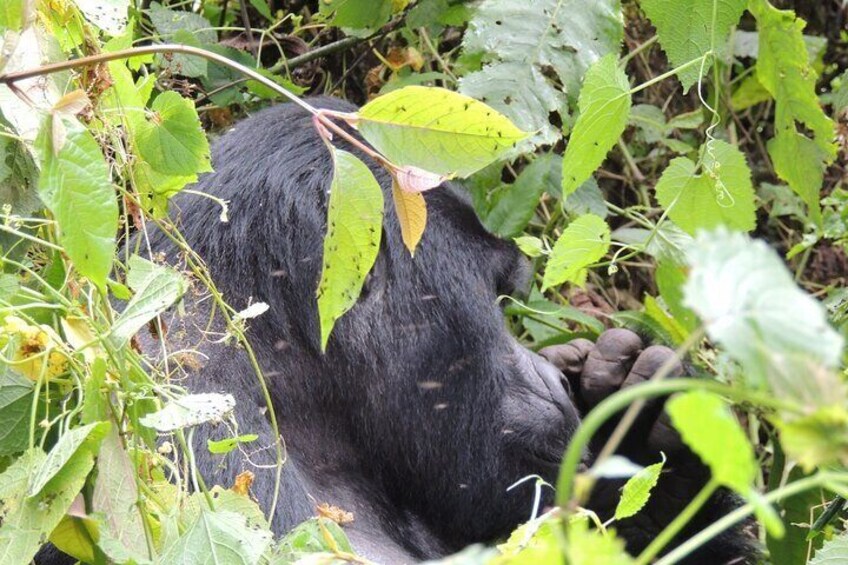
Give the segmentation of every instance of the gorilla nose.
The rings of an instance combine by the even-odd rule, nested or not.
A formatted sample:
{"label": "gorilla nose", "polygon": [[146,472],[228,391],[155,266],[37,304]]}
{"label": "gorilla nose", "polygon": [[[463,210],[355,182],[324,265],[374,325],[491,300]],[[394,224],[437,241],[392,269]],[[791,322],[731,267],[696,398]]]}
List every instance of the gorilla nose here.
{"label": "gorilla nose", "polygon": [[570,398],[572,394],[570,383],[563,373],[563,372],[550,362],[536,353],[530,352],[530,358],[537,373],[550,391],[553,398],[558,404],[565,405],[571,404]]}

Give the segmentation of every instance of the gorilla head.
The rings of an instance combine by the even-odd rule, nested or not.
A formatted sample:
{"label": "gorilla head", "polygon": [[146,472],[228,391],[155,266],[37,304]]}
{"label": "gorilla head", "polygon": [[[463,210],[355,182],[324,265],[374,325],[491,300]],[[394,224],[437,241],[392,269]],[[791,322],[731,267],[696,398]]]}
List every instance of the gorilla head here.
{"label": "gorilla head", "polygon": [[[307,113],[287,104],[256,114],[219,139],[212,156],[215,172],[203,177],[196,189],[230,201],[230,223],[220,223],[218,206],[211,200],[184,195],[174,199],[175,218],[190,245],[205,261],[224,298],[238,310],[252,301],[266,301],[271,310],[251,321],[248,334],[269,385],[288,455],[273,527],[279,534],[314,514],[316,504],[328,503],[353,513],[354,521],[346,529],[357,552],[388,564],[445,554],[474,542],[494,541],[528,518],[534,501],[532,485],[506,490],[516,480],[535,473],[553,482],[561,455],[580,419],[575,406],[584,358],[594,356],[600,373],[621,375],[614,388],[622,384],[641,347],[620,348],[620,338],[609,339],[611,349],[580,342],[548,354],[570,370],[571,384],[554,365],[519,345],[507,331],[496,297],[524,287],[529,270],[515,247],[488,234],[455,188],[446,186],[427,193],[428,225],[414,259],[404,246],[394,214],[386,214],[380,254],[355,307],[338,322],[324,354],[320,352],[316,292],[321,269],[327,195],[332,175],[330,159]],[[195,438],[195,452],[208,482],[227,486],[246,468],[257,474],[252,491],[266,510],[272,498],[274,479],[272,448],[277,434],[268,421],[263,398],[245,352],[208,340],[209,300],[188,298],[187,316],[176,316],[168,324],[171,343],[200,344],[204,367],[189,373],[184,384],[191,392],[224,391],[235,395],[239,433],[258,433],[260,450],[214,458],[204,450],[206,437],[225,437],[226,429],[203,428]],[[152,246],[177,264],[180,256],[162,234],[152,234]],[[349,112],[350,105],[320,98],[312,104]],[[390,180],[382,170],[373,170],[390,202]]]}

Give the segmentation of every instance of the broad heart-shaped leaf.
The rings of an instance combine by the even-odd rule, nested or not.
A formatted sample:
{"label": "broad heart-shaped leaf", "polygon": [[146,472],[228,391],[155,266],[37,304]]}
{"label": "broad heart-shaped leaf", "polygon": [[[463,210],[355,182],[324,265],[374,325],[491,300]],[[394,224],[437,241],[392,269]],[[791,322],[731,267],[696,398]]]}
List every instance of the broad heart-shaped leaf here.
{"label": "broad heart-shaped leaf", "polygon": [[616,55],[610,54],[595,62],[587,72],[580,94],[578,104],[580,113],[569,140],[563,160],[562,191],[566,196],[575,191],[599,167],[626,127],[631,106],[630,87],[624,70],[619,67]]}
{"label": "broad heart-shaped leaf", "polygon": [[[833,141],[835,132],[834,124],[821,109],[816,92],[817,75],[810,62],[802,31],[806,22],[795,18],[794,12],[778,10],[765,0],[750,0],[750,9],[756,18],[759,32],[759,58],[757,64],[757,78],[775,100],[775,136],[768,146],[776,171],[808,205],[811,219],[820,224],[819,191],[822,184],[824,167],[836,157],[836,147]],[[810,138],[798,130],[799,123],[810,132]]]}
{"label": "broad heart-shaped leaf", "polygon": [[848,533],[844,533],[829,540],[816,552],[814,557],[808,561],[808,565],[838,565],[842,563],[848,563]]}
{"label": "broad heart-shaped leaf", "polygon": [[735,146],[719,140],[710,140],[702,149],[702,174],[696,174],[696,164],[687,158],[680,157],[671,161],[656,186],[657,201],[668,211],[669,217],[681,228],[691,234],[700,229],[709,229],[724,225],[735,230],[750,231],[756,226],[754,190],[751,180],[751,173],[744,156]]}
{"label": "broad heart-shaped leaf", "polygon": [[[115,250],[115,235],[118,229],[118,207],[116,195],[111,183],[109,170],[97,143],[89,131],[76,119],[58,115],[47,117],[36,141],[42,161],[42,170],[39,180],[39,194],[59,225],[59,240],[77,270],[100,288],[104,288]],[[54,120],[60,120],[65,132],[64,142],[61,147],[54,146],[52,136]]]}
{"label": "broad heart-shaped leaf", "polygon": [[140,329],[156,316],[162,313],[182,296],[186,289],[187,283],[179,273],[170,267],[157,265],[138,256],[134,255],[129,260],[128,284],[136,293],[112,326],[112,336],[121,343],[125,343]]}
{"label": "broad heart-shaped leaf", "polygon": [[510,0],[485,0],[476,8],[463,39],[463,48],[466,55],[481,56],[483,68],[462,78],[459,87],[460,91],[486,102],[509,117],[523,130],[536,132],[527,145],[552,144],[560,138],[562,130],[551,123],[550,114],[558,114],[563,122],[567,122],[568,108],[567,97],[576,98],[580,82],[587,68],[596,60],[609,53],[618,52],[623,35],[620,0],[597,0],[573,4],[565,0],[536,0],[529,2]]}
{"label": "broad heart-shaped leaf", "polygon": [[[642,0],[641,6],[657,30],[660,42],[672,65],[676,67],[701,57],[712,49],[720,57],[727,51],[730,31],[738,22],[746,6],[746,0]],[[695,65],[679,73],[679,78],[686,92],[699,79],[701,68],[706,72],[713,63],[709,58],[703,66]]]}
{"label": "broad heart-shaped leaf", "polygon": [[643,508],[650,498],[651,492],[656,485],[663,468],[666,459],[663,456],[663,461],[646,467],[629,479],[623,488],[621,498],[615,510],[615,519],[619,520],[627,518],[636,514]]}
{"label": "broad heart-shaped leaf", "polygon": [[685,443],[695,452],[710,469],[712,476],[718,483],[744,495],[748,493],[758,472],[753,450],[745,434],[727,404],[720,397],[705,391],[694,391],[675,396],[666,403],[666,410]]}
{"label": "broad heart-shaped leaf", "polygon": [[427,213],[426,203],[423,196],[420,192],[408,192],[401,189],[395,181],[392,185],[393,200],[404,244],[413,255],[426,227]]}
{"label": "broad heart-shaped leaf", "polygon": [[325,349],[331,332],[337,320],[356,303],[366,277],[375,262],[380,246],[384,205],[382,189],[367,166],[351,153],[333,148],[334,173],[329,193],[327,233],[324,239],[322,274],[317,293],[321,332],[321,346]]}
{"label": "broad heart-shaped leaf", "polygon": [[47,483],[60,473],[68,462],[72,460],[79,450],[88,450],[93,453],[108,431],[110,426],[108,422],[98,422],[74,428],[64,433],[50,451],[41,465],[31,474],[27,496],[32,497],[40,493]]}
{"label": "broad heart-shaped leaf", "polygon": [[182,97],[177,92],[169,91],[161,94],[155,99],[151,107],[153,113],[147,121],[138,124],[134,140],[139,153],[154,171],[170,175],[182,176],[211,171],[210,156],[208,141],[200,123],[195,107],[191,101]]}
{"label": "broad heart-shaped leaf", "polygon": [[599,217],[591,214],[586,214],[572,221],[563,232],[555,244],[545,270],[543,282],[543,290],[566,282],[572,282],[580,286],[584,285],[587,275],[587,267],[602,258],[608,250],[610,245],[610,230],[605,221]]}
{"label": "broad heart-shaped leaf", "polygon": [[159,563],[178,563],[184,565],[208,565],[212,564],[243,565],[255,565],[272,541],[272,534],[266,530],[248,527],[246,518],[240,514],[228,511],[213,512],[204,508],[192,526],[185,533],[162,553]]}
{"label": "broad heart-shaped leaf", "polygon": [[[698,314],[705,324],[708,335],[742,366],[745,377],[756,386],[767,386],[782,398],[809,402],[815,405],[838,401],[840,384],[812,370],[817,366],[833,369],[839,365],[844,339],[828,325],[824,306],[797,287],[791,274],[778,256],[765,242],[752,240],[742,234],[719,230],[701,233],[688,251],[690,270],[689,280],[684,287],[684,304]],[[811,378],[798,378],[798,374],[807,375]]]}
{"label": "broad heart-shaped leaf", "polygon": [[411,165],[440,175],[454,175],[466,177],[495,161],[528,134],[520,130],[503,115],[477,100],[448,90],[434,87],[409,86],[378,97],[362,107],[358,113],[357,128],[365,139],[394,163],[403,166]]}
{"label": "broad heart-shaped leaf", "polygon": [[80,449],[73,455],[60,472],[45,487],[38,495],[27,497],[27,489],[32,473],[44,464],[46,456],[38,447],[22,454],[0,477],[0,511],[3,515],[3,521],[0,527],[0,563],[29,563],[63,517],[73,501],[79,494],[94,463],[93,449]]}

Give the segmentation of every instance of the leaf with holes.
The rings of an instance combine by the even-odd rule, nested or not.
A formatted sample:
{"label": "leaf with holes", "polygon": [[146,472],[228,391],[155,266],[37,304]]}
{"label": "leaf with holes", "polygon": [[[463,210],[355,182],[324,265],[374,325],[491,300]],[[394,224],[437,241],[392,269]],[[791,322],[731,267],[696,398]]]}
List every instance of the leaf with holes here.
{"label": "leaf with holes", "polygon": [[627,77],[613,53],[600,59],[587,71],[578,102],[580,113],[569,140],[563,160],[562,191],[566,196],[575,191],[603,162],[607,154],[619,138],[626,127],[631,106],[630,87]]}
{"label": "leaf with holes", "polygon": [[317,293],[321,332],[321,347],[325,350],[331,332],[337,320],[355,304],[361,292],[363,284],[377,257],[381,241],[384,204],[382,189],[367,166],[351,153],[333,148],[334,173],[329,193],[327,232],[324,240],[323,267]]}
{"label": "leaf with holes", "polygon": [[[746,7],[746,0],[642,0],[641,6],[655,27],[661,44],[673,66],[677,67],[703,56],[711,50],[715,50],[718,57],[723,57],[728,49],[731,29],[738,23]],[[695,65],[681,71],[678,76],[686,91],[699,80],[702,72],[706,73],[712,66],[712,59],[708,59],[703,65]]]}
{"label": "leaf with holes", "polygon": [[440,88],[415,86],[409,86],[378,97],[361,108],[355,123],[364,138],[394,163],[401,166],[414,166],[439,175],[454,175],[466,177],[495,161],[527,135],[501,114],[488,106],[469,97]]}
{"label": "leaf with holes", "polygon": [[199,393],[186,395],[169,401],[163,409],[146,415],[139,420],[143,425],[164,433],[170,432],[208,422],[219,422],[235,408],[235,401],[232,395],[217,393]]}
{"label": "leaf with holes", "polygon": [[702,149],[702,174],[696,174],[697,165],[691,160],[681,157],[671,161],[656,186],[656,198],[668,212],[669,217],[680,227],[692,235],[699,229],[710,229],[722,225],[739,231],[750,231],[755,227],[756,219],[755,193],[751,180],[751,173],[744,156],[738,148],[721,140],[711,140]]}
{"label": "leaf with holes", "polygon": [[604,220],[590,213],[573,220],[563,232],[553,247],[545,272],[543,282],[543,290],[567,282],[572,282],[580,286],[586,283],[587,267],[601,259],[609,249],[610,243],[610,229]]}
{"label": "leaf with holes", "polygon": [[553,122],[568,123],[569,99],[576,98],[583,75],[593,62],[605,55],[618,52],[623,35],[620,0],[599,0],[570,4],[562,0],[536,0],[529,2],[510,0],[487,0],[476,7],[463,39],[463,49],[466,57],[479,57],[484,67],[461,78],[459,88],[461,92],[488,103],[511,119],[521,128],[534,134],[520,147],[555,143],[562,136],[562,128]]}

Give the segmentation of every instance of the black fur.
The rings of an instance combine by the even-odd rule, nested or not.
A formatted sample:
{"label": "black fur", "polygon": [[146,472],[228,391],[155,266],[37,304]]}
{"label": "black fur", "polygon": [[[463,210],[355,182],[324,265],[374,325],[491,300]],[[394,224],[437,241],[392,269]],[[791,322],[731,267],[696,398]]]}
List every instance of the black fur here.
{"label": "black fur", "polygon": [[[355,520],[345,528],[357,552],[382,563],[400,563],[440,556],[477,542],[493,542],[529,518],[533,502],[533,481],[507,492],[511,483],[534,473],[554,482],[562,453],[580,420],[563,375],[551,364],[518,344],[507,330],[495,297],[523,286],[529,271],[515,247],[487,233],[459,192],[449,185],[427,193],[428,226],[414,260],[403,245],[394,213],[386,213],[381,252],[356,306],[337,323],[325,355],[320,352],[316,297],[332,167],[329,154],[313,128],[308,114],[294,105],[281,105],[256,114],[222,137],[213,150],[214,173],[203,176],[196,189],[230,201],[230,223],[219,222],[220,207],[210,200],[186,194],[174,198],[174,216],[191,247],[205,260],[226,301],[240,309],[252,301],[268,302],[271,310],[250,322],[248,334],[267,378],[287,450],[282,489],[272,528],[280,535],[314,513],[316,504],[328,503],[353,513]],[[240,471],[251,470],[257,475],[252,492],[267,511],[275,478],[273,446],[277,434],[269,424],[262,395],[246,355],[235,347],[209,343],[218,336],[206,334],[211,302],[194,293],[186,299],[188,316],[174,315],[168,323],[170,349],[200,346],[203,367],[190,371],[182,384],[192,391],[229,392],[235,396],[239,433],[258,433],[261,439],[247,446],[253,466],[238,450],[223,458],[206,452],[205,439],[227,437],[223,426],[199,428],[194,443],[199,465],[209,484],[231,485]],[[643,546],[674,514],[669,510],[665,516],[651,517],[649,528],[635,527],[630,547]],[[720,564],[746,549],[734,542],[711,548],[703,563]],[[179,253],[163,234],[152,234],[152,247],[173,264],[181,263]],[[341,111],[354,110],[349,104],[327,98],[310,100],[313,104]],[[392,203],[387,173],[371,167],[383,188],[388,211]],[[146,342],[146,353],[155,354],[155,341]],[[543,504],[552,502],[548,489]]]}
{"label": "black fur", "polygon": [[[486,232],[466,202],[450,187],[427,193],[429,224],[414,260],[402,244],[399,227],[392,212],[386,215],[381,252],[357,305],[336,326],[325,355],[320,353],[316,297],[326,216],[326,195],[333,172],[328,153],[305,112],[290,104],[268,109],[239,124],[216,144],[213,157],[216,173],[205,176],[196,188],[230,201],[230,223],[219,223],[219,206],[208,200],[188,195],[175,199],[176,216],[190,245],[203,257],[225,298],[240,309],[251,299],[267,302],[271,311],[250,322],[249,333],[269,382],[288,451],[284,487],[274,526],[279,533],[314,514],[315,503],[329,502],[355,514],[349,533],[365,555],[432,557],[479,540],[495,540],[529,517],[532,505],[532,486],[506,491],[507,486],[526,475],[539,472],[550,479],[579,418],[561,383],[559,370],[519,345],[506,329],[495,297],[525,283],[527,268],[516,249]],[[270,446],[274,436],[263,410],[264,402],[245,356],[221,346],[202,348],[210,360],[184,384],[192,390],[230,391],[236,398],[241,433],[261,433],[260,444]],[[274,470],[249,467],[235,455],[224,463],[204,453],[205,436],[197,439],[200,464],[211,482],[227,485],[245,468],[257,474],[254,491],[267,505],[273,482]],[[178,259],[164,237],[154,237],[154,248]],[[336,100],[320,99],[319,105],[348,112],[352,107]],[[203,325],[206,319],[195,304],[189,324]],[[391,186],[383,170],[373,170],[384,187]],[[226,430],[205,430],[214,437],[226,435]],[[268,449],[260,461],[269,464],[273,450]]]}

